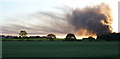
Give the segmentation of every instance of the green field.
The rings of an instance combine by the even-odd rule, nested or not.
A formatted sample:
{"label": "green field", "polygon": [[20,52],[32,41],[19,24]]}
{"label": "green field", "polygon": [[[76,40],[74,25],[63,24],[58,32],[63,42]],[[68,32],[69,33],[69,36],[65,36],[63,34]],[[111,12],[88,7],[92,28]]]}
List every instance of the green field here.
{"label": "green field", "polygon": [[103,42],[89,42],[73,41],[3,41],[2,44],[2,50],[3,48],[2,53],[3,53],[2,56],[5,57],[117,57],[118,55],[118,42],[110,42],[112,41],[108,42],[107,41]]}

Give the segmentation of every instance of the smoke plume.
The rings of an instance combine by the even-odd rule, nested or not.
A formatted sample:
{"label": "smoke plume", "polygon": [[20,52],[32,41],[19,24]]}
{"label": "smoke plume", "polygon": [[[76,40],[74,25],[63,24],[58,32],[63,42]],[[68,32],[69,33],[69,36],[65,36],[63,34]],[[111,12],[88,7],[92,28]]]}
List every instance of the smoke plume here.
{"label": "smoke plume", "polygon": [[110,11],[111,13],[111,10],[107,4],[102,3],[102,4],[95,6],[91,7],[87,7],[82,9],[77,8],[72,11],[72,13],[68,13],[66,16],[66,18],[69,24],[73,24],[72,25],[74,28],[73,32],[77,35],[85,36],[100,35],[106,33],[111,33],[112,31],[112,26],[111,28],[112,21],[112,17]]}
{"label": "smoke plume", "polygon": [[[10,22],[8,22],[13,24],[9,24],[5,26],[3,26],[3,30],[2,32],[6,34],[13,33],[19,34],[16,32],[19,32],[21,30],[26,30],[30,35],[30,33],[35,35],[37,34],[42,35],[40,34],[44,34],[46,35],[50,33],[57,34],[55,35],[59,36],[59,34],[64,35],[69,33],[73,33],[78,36],[93,36],[100,35],[106,33],[110,33],[112,32],[112,28],[111,25],[113,20],[112,19],[111,11],[110,7],[106,4],[102,3],[102,4],[94,6],[90,6],[83,8],[77,8],[75,9],[67,7],[63,8],[57,8],[63,11],[62,13],[56,12],[39,12],[32,14],[30,14],[27,18],[26,15],[24,20],[24,17],[21,21],[21,18],[10,20]],[[14,22],[15,21],[17,22]]]}

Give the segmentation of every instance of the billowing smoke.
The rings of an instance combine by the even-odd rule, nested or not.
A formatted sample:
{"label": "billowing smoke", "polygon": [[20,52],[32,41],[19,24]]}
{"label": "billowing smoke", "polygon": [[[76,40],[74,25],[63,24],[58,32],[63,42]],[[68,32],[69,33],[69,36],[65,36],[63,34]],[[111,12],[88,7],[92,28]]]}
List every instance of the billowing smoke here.
{"label": "billowing smoke", "polygon": [[111,13],[111,10],[108,5],[107,5],[103,3],[102,4],[95,6],[91,7],[87,7],[82,9],[77,8],[72,11],[72,13],[68,13],[66,17],[68,22],[69,22],[70,25],[71,23],[74,28],[73,32],[78,35],[89,36],[96,35],[100,35],[104,33],[111,33],[112,31],[112,26],[111,28],[112,21],[112,17],[110,11]]}
{"label": "billowing smoke", "polygon": [[[111,10],[107,4],[102,3],[102,4],[94,6],[90,6],[83,8],[79,9],[79,8],[74,9],[66,7],[64,8],[57,8],[63,11],[62,13],[56,12],[39,12],[29,15],[29,17],[25,17],[27,18],[20,20],[22,19],[16,19],[14,20],[14,18],[12,22],[11,22],[13,23],[7,26],[3,26],[3,33],[12,33],[10,32],[14,33],[19,32],[21,30],[25,30],[29,33],[35,34],[33,35],[40,34],[38,35],[44,34],[46,35],[50,33],[56,34],[58,36],[60,35],[58,34],[65,35],[69,33],[73,33],[78,36],[93,36],[100,35],[104,33],[110,33],[112,32],[112,28],[111,25],[113,20],[112,19]],[[17,22],[13,22],[14,21],[16,21]],[[11,23],[10,21],[9,23]]]}

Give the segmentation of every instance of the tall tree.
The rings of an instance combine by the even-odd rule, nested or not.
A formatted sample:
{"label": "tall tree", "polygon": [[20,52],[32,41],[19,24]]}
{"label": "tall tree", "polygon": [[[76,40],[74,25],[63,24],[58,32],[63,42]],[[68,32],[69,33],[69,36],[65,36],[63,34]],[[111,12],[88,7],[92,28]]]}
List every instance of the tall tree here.
{"label": "tall tree", "polygon": [[27,33],[26,31],[20,31],[19,35],[23,37],[26,37]]}

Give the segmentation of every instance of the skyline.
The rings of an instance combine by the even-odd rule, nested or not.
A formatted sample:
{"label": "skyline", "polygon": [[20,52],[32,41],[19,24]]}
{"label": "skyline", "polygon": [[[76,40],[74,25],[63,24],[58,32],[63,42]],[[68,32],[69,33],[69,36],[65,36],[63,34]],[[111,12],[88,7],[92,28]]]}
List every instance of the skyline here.
{"label": "skyline", "polygon": [[[81,9],[86,7],[87,6],[94,6],[99,4],[104,3],[108,4],[112,10],[113,22],[112,26],[113,28],[113,32],[118,32],[118,14],[117,16],[118,10],[118,0],[117,1],[99,0],[92,2],[93,1],[84,0],[86,1],[76,0],[77,1],[69,0],[71,1],[67,0],[50,0],[52,1],[46,0],[41,0],[37,1],[39,0],[32,1],[34,0],[24,1],[25,0],[17,1],[12,1],[14,0],[9,1],[5,0],[1,2],[2,6],[2,15],[0,15],[1,16],[3,17],[1,19],[0,17],[1,24],[3,28],[2,31],[3,31],[2,34],[14,34],[18,35],[17,32],[18,34],[20,30],[26,30],[31,36],[32,34],[39,35],[44,35],[49,33],[53,33],[61,35],[64,34],[69,33],[70,29],[69,32],[67,29],[65,30],[60,29],[63,28],[70,28],[67,23],[64,27],[63,25],[62,27],[61,24],[64,21],[60,20],[62,21],[55,20],[50,18],[50,17],[42,15],[40,14],[50,13],[54,15],[57,15],[55,16],[51,16],[54,17],[59,17],[55,19],[59,19],[59,18],[63,19],[64,16],[60,16],[63,15],[63,14],[68,12],[72,9],[80,8]],[[57,26],[52,27],[53,26],[50,26],[51,23],[56,24],[56,22],[62,22],[60,23],[57,23]],[[59,26],[61,26],[61,27],[56,27]],[[42,28],[37,28],[40,27]],[[48,28],[50,29],[45,29]],[[57,28],[54,28],[55,27]]]}

